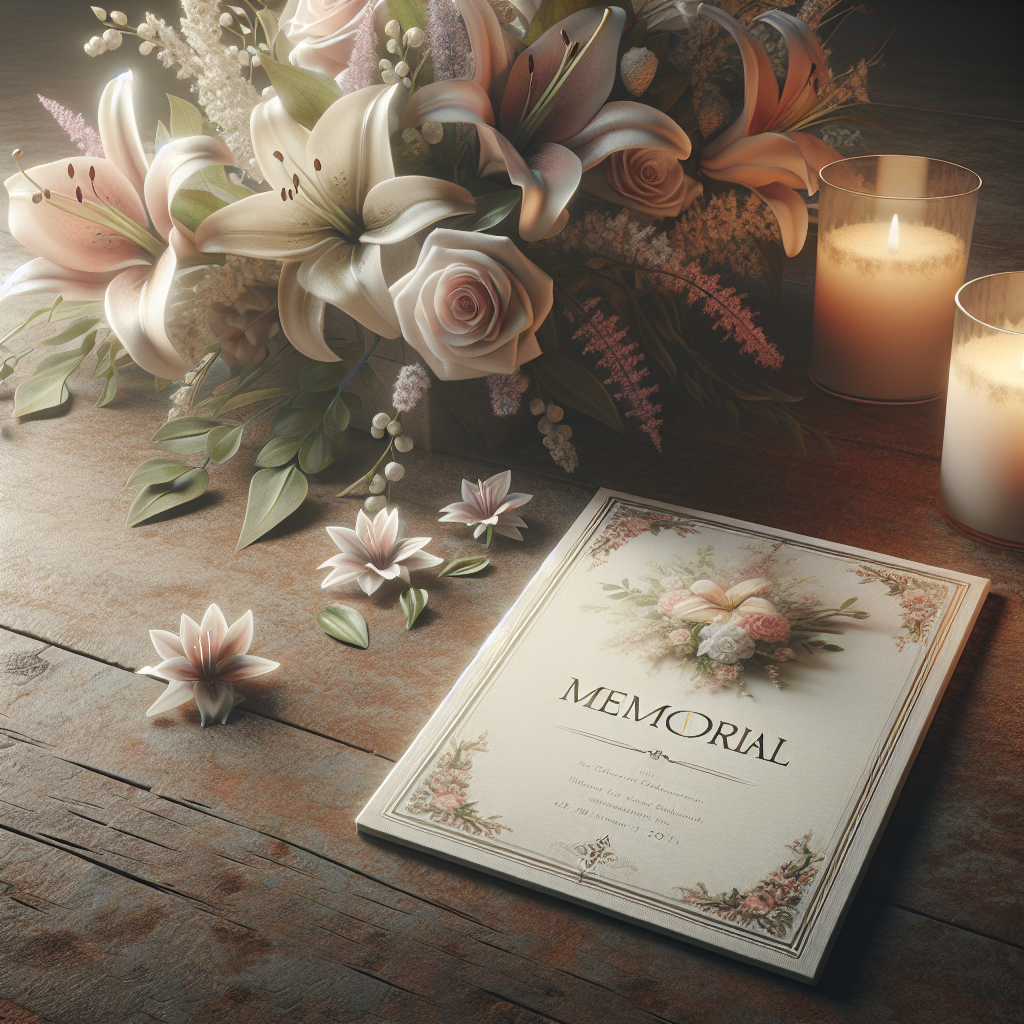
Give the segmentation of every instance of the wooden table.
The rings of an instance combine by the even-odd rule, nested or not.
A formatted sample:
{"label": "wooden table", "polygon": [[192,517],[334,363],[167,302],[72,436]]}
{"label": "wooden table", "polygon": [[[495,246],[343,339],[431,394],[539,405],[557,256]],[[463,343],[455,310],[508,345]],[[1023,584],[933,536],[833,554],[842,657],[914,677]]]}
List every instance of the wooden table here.
{"label": "wooden table", "polygon": [[[359,502],[332,496],[371,450],[368,438],[356,441],[351,461],[314,484],[305,507],[260,543],[235,554],[252,453],[217,471],[210,493],[191,514],[124,530],[127,479],[165,413],[142,374],[127,374],[114,407],[96,411],[88,385],[80,388],[69,415],[0,424],[0,1020],[9,1024],[449,1022],[596,1024],[701,1021],[769,1024],[1020,1021],[1022,958],[1020,790],[1024,559],[965,538],[946,525],[936,510],[942,405],[889,409],[845,403],[814,390],[807,378],[814,238],[788,268],[781,323],[773,336],[788,357],[778,383],[805,395],[803,414],[831,438],[840,460],[798,456],[781,437],[753,428],[741,433],[665,404],[665,452],[573,418],[582,466],[566,479],[531,432],[491,455],[412,454],[397,497],[413,533],[434,535],[433,550],[447,558],[478,550],[465,531],[435,521],[461,479],[513,466],[516,489],[534,492],[523,545],[497,540],[488,578],[438,581],[420,627],[408,634],[393,600],[337,595],[364,610],[372,639],[369,652],[345,648],[323,635],[313,618],[327,600],[315,567],[333,552],[322,526],[351,521]],[[353,819],[533,572],[599,484],[989,577],[993,588],[817,986],[810,987],[356,832]],[[941,155],[976,168],[984,179],[969,275],[1021,267],[1023,144],[1017,73],[963,58],[935,60],[908,51],[876,75],[872,90],[893,124],[871,147]],[[256,653],[279,660],[281,669],[244,687],[247,698],[228,726],[200,730],[193,705],[150,721],[143,715],[162,685],[133,671],[154,660],[146,630],[174,627],[180,611],[198,615],[214,599],[232,619],[251,606],[257,621]],[[30,115],[35,90],[70,101],[105,70],[73,53],[93,27],[82,17],[68,31],[66,89],[40,64],[42,3],[4,12],[20,42],[3,79],[3,119],[34,161],[67,153],[57,129]],[[0,257],[6,271],[23,258],[7,236]],[[9,416],[14,388],[0,384],[0,402]]]}

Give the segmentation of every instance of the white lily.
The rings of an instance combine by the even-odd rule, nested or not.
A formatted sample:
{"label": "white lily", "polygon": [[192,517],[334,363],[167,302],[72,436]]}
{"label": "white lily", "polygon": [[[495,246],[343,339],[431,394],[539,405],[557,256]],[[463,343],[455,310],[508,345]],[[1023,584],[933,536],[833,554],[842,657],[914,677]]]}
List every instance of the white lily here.
{"label": "white lily", "polygon": [[329,107],[310,132],[292,120],[275,94],[271,94],[252,111],[251,132],[259,166],[273,190],[243,199],[210,215],[197,230],[196,243],[202,250],[284,261],[279,286],[279,309],[282,327],[291,344],[308,357],[323,361],[338,361],[323,337],[325,304],[334,304],[375,334],[391,339],[401,334],[388,285],[408,270],[417,257],[416,233],[444,218],[475,211],[475,201],[468,191],[450,182],[424,176],[395,176],[389,137],[398,124],[394,109],[400,85],[371,87],[340,98]]}
{"label": "white lily", "polygon": [[179,259],[201,257],[187,229],[173,218],[169,209],[175,193],[187,177],[207,166],[233,163],[232,154],[221,140],[203,135],[167,142],[150,166],[135,123],[132,94],[132,73],[128,71],[107,84],[101,96],[98,121],[105,158],[79,156],[22,170],[4,181],[10,196],[9,224],[12,235],[39,258],[27,262],[8,279],[0,296],[59,291],[67,300],[104,301],[107,321],[130,355],[145,370],[165,379],[175,379],[190,369],[171,343],[163,318]]}
{"label": "white lily", "polygon": [[674,604],[669,614],[672,619],[706,623],[730,623],[750,614],[775,615],[777,610],[772,603],[756,595],[770,584],[766,578],[759,577],[743,581],[726,590],[710,580],[698,580],[689,586],[689,595]]}

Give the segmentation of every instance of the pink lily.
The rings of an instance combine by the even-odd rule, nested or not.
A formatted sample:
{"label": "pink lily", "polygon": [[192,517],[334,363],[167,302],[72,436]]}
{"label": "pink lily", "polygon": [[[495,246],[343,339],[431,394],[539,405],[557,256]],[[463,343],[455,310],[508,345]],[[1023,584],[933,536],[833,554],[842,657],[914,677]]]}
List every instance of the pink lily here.
{"label": "pink lily", "polygon": [[707,623],[730,623],[750,614],[775,615],[777,610],[772,603],[756,595],[769,585],[768,579],[759,577],[743,581],[726,590],[712,581],[699,580],[688,586],[689,593],[673,604],[668,614],[669,618],[687,621]]}
{"label": "pink lily", "polygon": [[812,135],[792,129],[816,106],[821,88],[827,84],[828,65],[818,37],[802,19],[773,10],[752,20],[770,25],[782,35],[788,48],[788,72],[781,95],[767,54],[761,43],[731,16],[721,9],[701,4],[699,13],[717,22],[730,33],[739,46],[743,62],[745,101],[739,117],[701,152],[700,172],[707,177],[734,182],[748,187],[770,206],[778,220],[786,253],[793,257],[803,248],[809,220],[805,204],[793,189],[806,189],[809,195],[818,191],[817,174],[824,165],[841,157],[834,149]]}
{"label": "pink lily", "polygon": [[473,79],[436,82],[413,92],[403,117],[406,126],[431,121],[473,123],[480,143],[480,175],[507,172],[512,184],[523,189],[519,228],[522,239],[533,242],[557,234],[568,218],[566,206],[578,189],[583,173],[618,151],[637,148],[661,149],[683,160],[690,154],[689,138],[669,116],[647,105],[628,101],[606,102],[615,80],[618,46],[626,14],[616,7],[579,10],[548,30],[510,65],[508,40],[487,0],[454,0],[463,18],[471,43],[475,67]]}
{"label": "pink lily", "polygon": [[172,347],[163,316],[179,259],[202,258],[187,229],[173,218],[169,210],[175,192],[189,176],[207,166],[233,163],[232,154],[221,140],[203,135],[180,139],[165,144],[150,166],[136,127],[132,96],[132,72],[126,72],[106,85],[99,106],[99,131],[106,157],[79,156],[22,170],[4,181],[10,196],[9,224],[12,235],[38,257],[23,265],[8,279],[0,296],[59,291],[67,300],[104,301],[107,321],[130,355],[143,369],[165,379],[175,379],[191,368]]}

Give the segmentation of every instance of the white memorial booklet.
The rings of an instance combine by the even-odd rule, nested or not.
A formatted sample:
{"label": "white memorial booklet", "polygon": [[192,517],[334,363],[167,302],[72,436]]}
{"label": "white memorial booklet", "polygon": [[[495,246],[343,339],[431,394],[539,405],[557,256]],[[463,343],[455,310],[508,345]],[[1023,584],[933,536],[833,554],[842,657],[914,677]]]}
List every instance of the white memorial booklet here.
{"label": "white memorial booklet", "polygon": [[815,980],[988,591],[984,579],[602,489],[568,531],[358,818],[359,829],[464,863],[805,981]]}

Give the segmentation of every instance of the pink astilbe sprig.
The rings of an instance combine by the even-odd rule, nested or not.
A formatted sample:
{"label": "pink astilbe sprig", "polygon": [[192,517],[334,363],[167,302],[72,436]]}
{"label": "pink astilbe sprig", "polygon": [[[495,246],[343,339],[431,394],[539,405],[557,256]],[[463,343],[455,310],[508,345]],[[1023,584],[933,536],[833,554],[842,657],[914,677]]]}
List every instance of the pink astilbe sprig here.
{"label": "pink astilbe sprig", "polygon": [[55,100],[37,94],[39,102],[54,118],[63,130],[76,145],[82,154],[86,156],[101,158],[105,155],[101,139],[97,133],[81,114],[75,114]]}
{"label": "pink astilbe sprig", "polygon": [[347,95],[379,83],[381,80],[377,55],[377,42],[375,28],[375,5],[368,3],[356,37],[346,71],[341,75],[340,80],[343,92]]}
{"label": "pink astilbe sprig", "polygon": [[475,65],[468,35],[458,16],[458,10],[450,0],[427,0],[426,32],[435,82],[457,79],[467,79],[473,77]]}
{"label": "pink astilbe sprig", "polygon": [[[628,327],[619,327],[619,316],[606,317],[597,307],[599,298],[593,297],[584,302],[580,308],[579,327],[573,336],[573,340],[586,339],[583,355],[598,355],[597,366],[608,371],[610,376],[603,382],[618,389],[613,395],[616,400],[627,402],[630,407],[625,416],[635,418],[644,432],[648,435],[658,451],[662,450],[660,427],[663,421],[656,416],[661,410],[661,405],[651,403],[649,396],[658,391],[658,385],[643,386],[642,381],[649,373],[649,367],[638,365],[646,358],[636,342],[623,342],[628,334]],[[576,319],[566,310],[571,321]]]}
{"label": "pink astilbe sprig", "polygon": [[504,418],[513,416],[519,411],[522,397],[529,387],[529,378],[523,373],[521,369],[517,368],[510,374],[495,374],[487,377],[486,382],[489,390],[492,410],[496,417]]}

